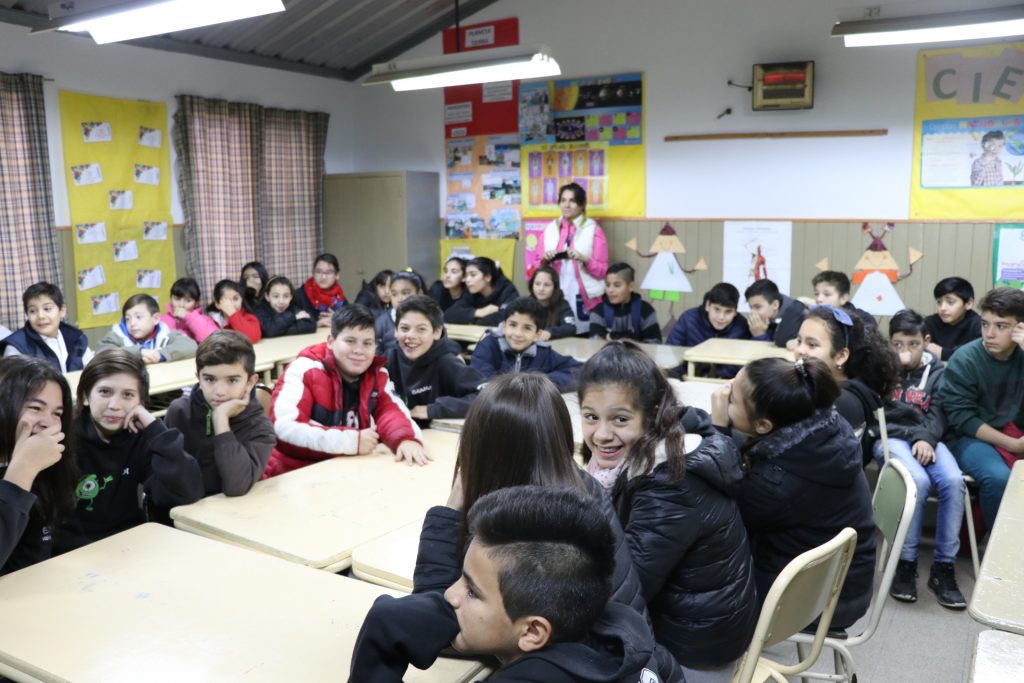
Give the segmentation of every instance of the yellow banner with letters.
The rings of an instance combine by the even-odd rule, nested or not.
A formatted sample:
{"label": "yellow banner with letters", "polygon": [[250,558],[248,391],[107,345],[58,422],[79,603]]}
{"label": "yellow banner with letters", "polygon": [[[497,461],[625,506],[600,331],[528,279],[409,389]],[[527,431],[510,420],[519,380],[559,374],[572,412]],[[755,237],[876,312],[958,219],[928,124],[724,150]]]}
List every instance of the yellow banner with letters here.
{"label": "yellow banner with letters", "polygon": [[1024,41],[991,45],[920,51],[917,64],[917,86],[910,212],[910,219],[981,220],[1004,220],[1024,218]]}
{"label": "yellow banner with letters", "polygon": [[81,328],[110,325],[120,321],[122,304],[135,293],[148,293],[165,305],[175,273],[170,194],[170,141],[165,103],[105,98],[61,90],[60,95],[61,122],[72,230],[78,324]]}

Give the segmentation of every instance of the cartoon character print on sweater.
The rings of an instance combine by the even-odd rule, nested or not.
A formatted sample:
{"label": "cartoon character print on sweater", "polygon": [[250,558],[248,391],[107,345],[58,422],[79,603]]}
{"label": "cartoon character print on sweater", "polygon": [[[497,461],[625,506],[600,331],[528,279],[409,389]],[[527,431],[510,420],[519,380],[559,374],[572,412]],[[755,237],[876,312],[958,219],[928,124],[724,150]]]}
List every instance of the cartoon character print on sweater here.
{"label": "cartoon character print on sweater", "polygon": [[83,501],[87,502],[85,510],[90,512],[94,511],[93,504],[100,493],[107,485],[113,481],[113,476],[105,476],[101,481],[97,474],[90,474],[83,476],[76,487],[76,502]]}

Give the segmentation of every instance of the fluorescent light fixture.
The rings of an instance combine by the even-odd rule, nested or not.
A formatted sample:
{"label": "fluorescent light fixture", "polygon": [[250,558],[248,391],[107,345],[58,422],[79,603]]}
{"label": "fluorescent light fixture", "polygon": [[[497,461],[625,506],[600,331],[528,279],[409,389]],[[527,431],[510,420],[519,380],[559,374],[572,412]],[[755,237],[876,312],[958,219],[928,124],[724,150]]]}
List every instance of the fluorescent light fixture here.
{"label": "fluorescent light fixture", "polygon": [[561,74],[559,65],[546,45],[524,45],[469,51],[422,59],[400,61],[374,65],[363,85],[374,85],[390,83],[395,91],[402,91],[501,81],[551,77]]}
{"label": "fluorescent light fixture", "polygon": [[33,32],[56,30],[75,32],[88,32],[97,44],[103,44],[174,32],[278,12],[285,10],[282,0],[74,0],[70,2],[53,3],[49,6],[51,23]]}
{"label": "fluorescent light fixture", "polygon": [[1024,35],[1024,4],[1005,7],[943,13],[924,16],[900,17],[835,23],[831,36],[842,36],[846,47],[857,47],[986,39]]}

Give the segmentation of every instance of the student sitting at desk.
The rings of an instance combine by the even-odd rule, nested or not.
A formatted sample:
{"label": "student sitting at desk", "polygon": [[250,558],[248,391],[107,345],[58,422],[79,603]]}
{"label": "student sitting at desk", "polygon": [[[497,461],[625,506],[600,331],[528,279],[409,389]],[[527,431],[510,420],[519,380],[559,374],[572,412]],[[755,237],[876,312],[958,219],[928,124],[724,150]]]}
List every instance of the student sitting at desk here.
{"label": "student sitting at desk", "polygon": [[272,398],[271,418],[278,440],[263,476],[267,478],[323,460],[344,455],[370,454],[381,441],[395,453],[395,459],[423,465],[429,461],[420,439],[420,432],[401,399],[395,394],[383,357],[375,356],[376,341],[373,314],[363,306],[354,304],[337,309],[332,316],[331,333],[327,341],[303,349],[276,383]]}
{"label": "student sitting at desk", "polygon": [[22,295],[26,324],[0,341],[0,349],[4,357],[26,355],[43,359],[50,363],[62,373],[79,370],[95,355],[88,345],[88,338],[81,330],[62,321],[67,312],[63,295],[59,287],[47,282],[39,282],[28,287]]}
{"label": "student sitting at desk", "polygon": [[395,335],[397,307],[409,297],[423,294],[424,280],[419,274],[410,269],[394,273],[389,280],[389,287],[391,307],[383,310],[375,314],[375,329],[377,340],[377,354],[387,356],[397,343]]}
{"label": "student sitting at desk", "polygon": [[180,278],[173,283],[170,290],[170,301],[167,305],[166,310],[161,317],[161,322],[170,329],[183,333],[199,343],[219,328],[216,322],[204,313],[200,303],[201,297],[197,281],[192,278]]}
{"label": "student sitting at desk", "polygon": [[972,308],[974,304],[974,289],[970,282],[960,277],[948,277],[939,281],[932,290],[936,303],[936,313],[927,317],[925,321],[928,333],[931,338],[927,351],[947,362],[957,349],[981,337],[981,317]]}
{"label": "student sitting at desk", "polygon": [[487,379],[510,372],[538,372],[547,375],[561,392],[573,391],[575,384],[575,378],[581,365],[577,360],[558,353],[539,337],[547,316],[543,306],[536,300],[530,297],[519,297],[506,308],[507,317],[502,325],[500,334],[490,329],[475,347],[469,364],[478,370]]}
{"label": "student sitting at desk", "polygon": [[259,321],[263,339],[288,335],[307,334],[316,331],[316,321],[305,311],[299,307],[294,298],[294,289],[289,279],[283,276],[274,276],[267,283],[263,293],[263,298],[254,311]]}
{"label": "student sitting at desk", "polygon": [[313,274],[296,292],[296,301],[299,307],[307,312],[317,323],[317,327],[330,327],[333,312],[346,304],[345,294],[338,280],[340,264],[336,256],[329,253],[324,253],[317,256],[314,261]]}
{"label": "student sitting at desk", "polygon": [[422,425],[439,418],[463,418],[487,379],[477,370],[465,364],[460,356],[461,346],[444,336],[443,314],[438,304],[429,296],[415,295],[403,300],[396,310],[397,330],[397,348],[393,348],[388,355],[387,368],[394,384],[395,390],[409,408],[411,416]]}
{"label": "student sitting at desk", "polygon": [[207,312],[220,328],[238,331],[244,335],[253,343],[258,343],[262,337],[259,319],[250,311],[241,287],[235,282],[230,280],[221,280],[215,285],[213,300],[207,307]]}
{"label": "student sitting at desk", "polygon": [[423,670],[431,665],[443,649],[450,646],[462,654],[497,657],[500,666],[488,681],[541,681],[555,683],[620,681],[654,683],[684,681],[676,663],[656,644],[644,616],[631,608],[608,600],[614,566],[614,536],[597,503],[583,492],[567,488],[520,486],[498,490],[481,497],[469,511],[470,540],[459,580],[443,593],[429,592],[396,598],[380,596],[371,608],[355,643],[349,680],[354,682],[395,683],[402,681],[409,663]]}
{"label": "student sitting at desk", "polygon": [[130,297],[125,303],[122,309],[122,321],[113,326],[97,345],[97,351],[109,348],[123,348],[134,354],[138,354],[146,364],[185,359],[194,356],[196,351],[196,342],[183,333],[170,329],[160,321],[160,311],[158,302],[149,294],[137,294]]}
{"label": "student sitting at desk", "polygon": [[252,393],[258,377],[255,371],[255,352],[251,342],[235,331],[222,330],[211,335],[199,346],[196,356],[197,383],[189,395],[178,398],[170,405],[165,420],[167,426],[183,432],[186,451],[195,457],[201,467],[205,494],[210,495],[222,492],[229,496],[243,495],[249,491],[265,469],[276,440],[272,424],[263,411],[262,405]]}
{"label": "student sitting at desk", "polygon": [[150,511],[165,521],[170,507],[193,503],[203,496],[202,476],[197,461],[185,451],[182,434],[154,417],[145,407],[148,396],[148,373],[141,357],[123,349],[108,349],[98,353],[82,373],[78,383],[75,422],[75,456],[81,475],[76,491],[78,505],[72,520],[57,529],[54,542],[55,554],[75,549],[145,522]]}
{"label": "student sitting at desk", "polygon": [[661,333],[655,310],[635,292],[634,269],[626,263],[619,262],[608,267],[605,277],[605,292],[601,297],[601,302],[590,312],[589,329],[590,338],[606,340],[627,339],[656,344],[661,343]]}
{"label": "student sitting at desk", "polygon": [[877,320],[868,312],[855,307],[850,300],[851,283],[849,278],[845,273],[838,271],[823,271],[812,277],[812,284],[815,294],[815,304],[820,305],[829,305],[840,308],[860,318],[866,330],[878,329]]}
{"label": "student sitting at desk", "polygon": [[[719,338],[728,339],[751,339],[751,334],[746,319],[737,313],[740,293],[734,285],[721,281],[705,293],[702,305],[688,309],[679,318],[668,337],[667,344],[672,345],[693,347],[709,339]],[[716,377],[726,379],[734,377],[739,370],[739,365],[718,365],[715,372]],[[709,376],[710,366],[700,363],[697,367],[697,376]],[[683,371],[682,365],[677,371]]]}
{"label": "student sitting at desk", "polygon": [[476,257],[467,263],[464,281],[465,293],[444,312],[445,322],[452,324],[472,324],[486,326],[494,326],[501,322],[504,317],[504,307],[519,295],[512,282],[505,276],[500,267],[494,260],[486,257]]}
{"label": "student sitting at desk", "polygon": [[754,282],[745,291],[744,296],[751,310],[747,320],[750,333],[754,339],[774,342],[776,346],[792,350],[796,345],[796,339],[806,311],[804,304],[781,293],[777,285],[771,280],[763,279]]}
{"label": "student sitting at desk", "polygon": [[75,507],[75,487],[78,477],[74,456],[65,440],[72,428],[72,398],[67,382],[57,369],[42,359],[21,357],[0,360],[0,576],[50,558],[52,551],[52,529],[71,515]]}

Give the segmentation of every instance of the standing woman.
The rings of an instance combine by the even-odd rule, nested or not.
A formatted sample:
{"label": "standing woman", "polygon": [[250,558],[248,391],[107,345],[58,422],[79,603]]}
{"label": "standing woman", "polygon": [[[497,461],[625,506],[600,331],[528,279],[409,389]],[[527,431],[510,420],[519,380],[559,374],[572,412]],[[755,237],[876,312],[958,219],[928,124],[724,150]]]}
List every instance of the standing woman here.
{"label": "standing woman", "polygon": [[562,217],[551,222],[543,233],[543,265],[551,265],[559,272],[561,289],[576,317],[576,333],[585,333],[588,328],[590,311],[600,302],[605,289],[604,280],[608,266],[608,250],[606,237],[601,227],[585,214],[587,200],[585,191],[578,183],[570,183],[560,187],[559,202]]}

